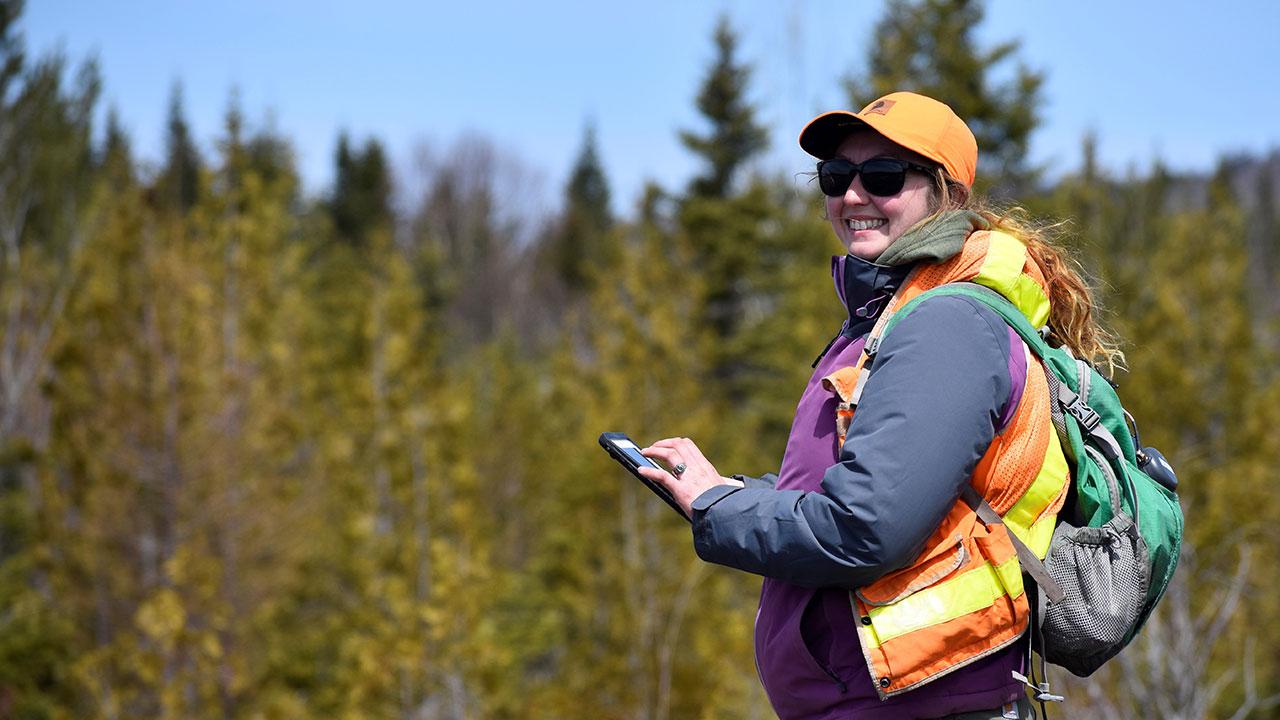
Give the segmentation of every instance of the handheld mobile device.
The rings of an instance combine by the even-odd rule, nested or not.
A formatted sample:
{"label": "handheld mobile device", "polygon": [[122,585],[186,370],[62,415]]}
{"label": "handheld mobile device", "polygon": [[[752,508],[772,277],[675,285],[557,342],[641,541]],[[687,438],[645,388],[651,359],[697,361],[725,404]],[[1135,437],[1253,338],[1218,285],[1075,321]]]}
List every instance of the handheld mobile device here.
{"label": "handheld mobile device", "polygon": [[599,437],[599,444],[617,461],[686,520],[690,520],[666,488],[638,473],[638,467],[643,466],[661,469],[657,464],[640,453],[640,448],[625,433],[613,432],[604,432]]}

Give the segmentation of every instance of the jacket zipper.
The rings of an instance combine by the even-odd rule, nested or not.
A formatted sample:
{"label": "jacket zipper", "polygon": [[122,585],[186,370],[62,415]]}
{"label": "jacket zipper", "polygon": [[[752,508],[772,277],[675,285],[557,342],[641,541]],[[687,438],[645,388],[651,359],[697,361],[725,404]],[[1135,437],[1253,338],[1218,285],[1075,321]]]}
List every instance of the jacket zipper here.
{"label": "jacket zipper", "polygon": [[836,341],[836,340],[840,338],[844,331],[843,326],[841,331],[836,334],[827,344],[824,348],[814,360],[811,365],[811,369],[816,367],[829,351]]}

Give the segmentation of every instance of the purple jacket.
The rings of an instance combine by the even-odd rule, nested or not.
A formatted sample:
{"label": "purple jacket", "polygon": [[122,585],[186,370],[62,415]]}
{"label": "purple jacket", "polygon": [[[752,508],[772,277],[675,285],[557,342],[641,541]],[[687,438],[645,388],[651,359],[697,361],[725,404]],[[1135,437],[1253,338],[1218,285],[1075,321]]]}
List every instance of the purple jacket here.
{"label": "purple jacket", "polygon": [[849,256],[832,260],[837,290],[851,315],[820,360],[799,402],[778,475],[747,479],[746,489],[720,485],[699,496],[693,504],[695,547],[701,558],[765,576],[755,630],[757,669],[774,709],[783,720],[937,717],[957,712],[995,708],[1024,694],[1012,671],[1025,672],[1026,642],[1018,643],[912,691],[881,701],[873,688],[857,636],[849,591],[911,562],[954,501],[995,434],[1009,420],[1021,396],[1026,369],[1022,343],[993,311],[966,298],[946,297],[924,303],[885,337],[843,448],[836,448],[834,399],[819,381],[834,369],[855,364],[868,331],[909,268],[881,267]]}

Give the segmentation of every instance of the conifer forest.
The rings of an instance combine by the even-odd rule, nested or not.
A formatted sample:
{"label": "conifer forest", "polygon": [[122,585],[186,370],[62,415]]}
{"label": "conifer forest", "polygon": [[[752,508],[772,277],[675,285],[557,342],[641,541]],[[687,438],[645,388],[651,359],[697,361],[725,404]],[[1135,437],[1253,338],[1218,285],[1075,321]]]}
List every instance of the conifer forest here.
{"label": "conifer forest", "polygon": [[[724,720],[773,717],[753,666],[752,631],[760,578],[699,561],[687,526],[596,446],[600,431],[622,430],[639,440],[691,436],[724,474],[775,472],[810,364],[845,317],[829,280],[830,256],[843,252],[822,215],[821,193],[797,168],[769,175],[750,162],[765,149],[766,129],[752,101],[752,69],[727,18],[709,35],[695,127],[673,129],[702,170],[686,187],[648,186],[632,208],[612,213],[609,176],[590,128],[556,208],[532,225],[498,202],[510,177],[488,139],[475,137],[435,149],[409,202],[393,202],[394,163],[378,139],[340,138],[332,187],[304,193],[288,136],[249,121],[233,96],[206,151],[189,127],[180,90],[172,93],[164,157],[144,164],[114,113],[99,127],[102,82],[92,61],[31,54],[22,42],[22,3],[0,3],[0,718],[300,718]],[[976,129],[983,152],[979,190],[1059,227],[1059,238],[1088,271],[1108,326],[1123,338],[1128,367],[1114,378],[1146,444],[1160,447],[1177,469],[1188,534],[1175,583],[1136,643],[1086,682],[1050,668],[1068,698],[1060,718],[1280,718],[1280,505],[1275,498],[1280,455],[1280,154],[1223,157],[1212,175],[1102,170],[1090,137],[1081,138],[1079,170],[1052,180],[1023,158],[1045,102],[1042,70],[1017,63],[1018,41],[985,48],[973,36],[984,15],[981,3],[891,0],[884,9],[867,72],[844,81],[850,108],[898,88],[944,98]]]}

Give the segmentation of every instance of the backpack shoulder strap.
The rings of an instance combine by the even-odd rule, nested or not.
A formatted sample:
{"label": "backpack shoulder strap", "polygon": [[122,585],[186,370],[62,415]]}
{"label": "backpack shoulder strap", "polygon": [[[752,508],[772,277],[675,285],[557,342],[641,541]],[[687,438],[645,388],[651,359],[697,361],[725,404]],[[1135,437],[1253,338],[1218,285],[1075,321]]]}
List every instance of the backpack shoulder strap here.
{"label": "backpack shoulder strap", "polygon": [[[1050,575],[1046,567],[1033,551],[1018,538],[1016,534],[1006,528],[1006,533],[1014,546],[1021,568],[1026,574],[1030,575],[1052,603],[1060,603],[1066,595],[1057,582]],[[1003,524],[1002,518],[986,500],[981,497],[971,485],[965,484],[960,497],[977,513],[980,520],[989,525]]]}
{"label": "backpack shoulder strap", "polygon": [[1047,327],[1039,329],[1033,328],[1026,316],[1014,306],[1012,302],[995,290],[975,282],[963,281],[938,286],[921,294],[905,305],[889,321],[884,329],[885,333],[890,329],[920,303],[931,297],[953,295],[969,297],[983,303],[1003,318],[1008,325],[1012,327],[1037,356],[1043,358],[1050,349],[1042,333],[1047,332]]}

